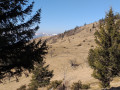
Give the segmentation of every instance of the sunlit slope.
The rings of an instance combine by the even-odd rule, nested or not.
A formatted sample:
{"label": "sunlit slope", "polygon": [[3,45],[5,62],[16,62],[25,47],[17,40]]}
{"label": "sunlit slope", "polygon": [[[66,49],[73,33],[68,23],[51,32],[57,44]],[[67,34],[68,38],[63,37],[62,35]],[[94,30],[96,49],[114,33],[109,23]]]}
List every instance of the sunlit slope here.
{"label": "sunlit slope", "polygon": [[[65,33],[50,37],[44,37],[35,39],[37,42],[39,39],[46,40],[47,38],[47,44],[49,48],[48,50],[48,54],[45,57],[46,64],[49,64],[49,69],[54,70],[54,75],[52,79],[53,80],[61,80],[65,81],[67,86],[68,86],[69,88],[72,83],[77,81],[81,79],[82,83],[90,84],[92,90],[95,89],[100,89],[99,87],[98,80],[94,79],[91,75],[93,71],[88,64],[87,58],[88,56],[89,49],[97,47],[96,46],[94,39],[94,34],[96,30],[99,30],[99,26],[97,22],[96,22],[84,26],[78,27],[69,31],[66,31]],[[8,80],[5,84],[1,84],[0,86],[0,90],[15,90],[22,85],[26,84],[27,85],[30,81],[30,76],[29,78],[25,78],[24,74],[23,77],[20,78],[19,82],[15,82],[15,79],[12,79],[9,83]],[[115,78],[111,85],[115,87],[120,86],[120,80],[119,78]],[[39,90],[43,90],[43,87],[42,89]],[[45,88],[44,90],[46,90]]]}

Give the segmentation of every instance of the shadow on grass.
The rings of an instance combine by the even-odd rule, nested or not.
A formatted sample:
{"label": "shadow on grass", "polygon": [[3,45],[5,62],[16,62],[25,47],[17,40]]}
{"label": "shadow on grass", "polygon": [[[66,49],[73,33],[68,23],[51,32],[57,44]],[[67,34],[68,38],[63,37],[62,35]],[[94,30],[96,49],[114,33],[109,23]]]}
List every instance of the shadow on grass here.
{"label": "shadow on grass", "polygon": [[120,87],[112,87],[108,90],[120,90]]}

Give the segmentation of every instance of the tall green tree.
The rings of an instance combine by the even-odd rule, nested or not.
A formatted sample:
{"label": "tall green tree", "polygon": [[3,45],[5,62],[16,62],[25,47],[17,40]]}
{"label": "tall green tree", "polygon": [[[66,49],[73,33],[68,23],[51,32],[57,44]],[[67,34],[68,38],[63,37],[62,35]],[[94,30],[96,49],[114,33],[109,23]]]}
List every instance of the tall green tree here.
{"label": "tall green tree", "polygon": [[[32,10],[34,3],[28,4],[29,3],[28,1],[30,0],[0,0],[0,78],[5,78],[3,77],[7,74],[5,73],[11,73],[11,75],[20,75],[24,68],[30,71],[34,68],[34,62],[41,63],[43,60],[44,55],[47,53],[47,46],[44,44],[47,42],[42,43],[40,39],[38,42],[33,41],[29,41],[34,38],[32,37],[36,34],[35,33],[39,28],[40,19],[40,15],[41,9],[39,9],[33,16]],[[14,73],[13,71],[14,68]],[[32,12],[32,16],[31,14]]]}
{"label": "tall green tree", "polygon": [[119,76],[120,70],[120,32],[119,34],[120,26],[119,28],[120,24],[120,20],[115,19],[115,16],[112,10],[112,7],[106,15],[105,19],[105,23],[100,23],[100,30],[95,32],[95,41],[97,45],[98,46],[94,49],[91,49],[89,52],[88,61],[90,66],[94,69],[93,74],[92,74],[94,78],[98,79],[100,82],[102,87],[105,88],[110,87],[110,81],[112,81],[112,80],[115,76]]}

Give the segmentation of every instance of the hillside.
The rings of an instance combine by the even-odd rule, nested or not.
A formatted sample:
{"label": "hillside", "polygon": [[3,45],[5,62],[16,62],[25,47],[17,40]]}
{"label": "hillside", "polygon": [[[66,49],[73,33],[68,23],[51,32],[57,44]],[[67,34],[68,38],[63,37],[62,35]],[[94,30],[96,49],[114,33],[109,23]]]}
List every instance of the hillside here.
{"label": "hillside", "polygon": [[[80,80],[84,83],[91,83],[93,84],[98,81],[96,80],[92,77],[91,76],[92,70],[89,66],[87,62],[87,60],[88,52],[90,48],[94,48],[96,46],[94,40],[94,33],[97,29],[98,31],[98,23],[94,23],[94,27],[95,26],[93,29],[93,23],[85,26],[79,27],[72,30],[68,31],[63,34],[64,36],[62,39],[61,35],[55,36],[48,40],[48,44],[50,48],[49,47],[49,52],[47,56],[46,57],[46,61],[49,65],[50,63],[50,69],[53,69],[55,74],[52,80],[63,80],[65,76],[65,81],[68,82],[68,86],[69,85],[76,81]],[[72,62],[79,65],[77,66],[71,66],[71,62]]]}
{"label": "hillside", "polygon": [[[78,27],[69,31],[67,31],[62,34],[56,35],[57,36],[47,37],[47,45],[49,46],[48,54],[47,54],[45,59],[46,63],[50,65],[50,69],[53,70],[54,70],[54,78],[53,76],[52,80],[64,80],[68,86],[69,87],[72,83],[77,81],[80,80],[83,82],[81,83],[90,84],[92,88],[90,89],[100,89],[98,84],[98,80],[94,79],[91,75],[93,70],[89,67],[87,60],[89,49],[92,48],[96,47],[96,45],[94,41],[94,34],[97,29],[98,31],[99,24],[98,26],[98,22],[96,22],[84,26]],[[0,90],[7,90],[11,89],[12,90],[17,90],[15,89],[21,86],[21,85],[28,84],[30,80],[30,76],[29,78],[25,78],[24,76],[22,77],[21,77],[19,82],[16,83],[14,79],[12,79],[9,83],[8,80],[5,84],[1,84],[0,86]],[[115,80],[111,83],[111,87],[112,86],[116,87],[120,85],[120,82],[118,82],[119,78],[115,78]],[[42,40],[46,39],[46,37],[43,37]],[[35,39],[37,40],[40,39],[40,38]],[[44,89],[39,89],[42,90]]]}

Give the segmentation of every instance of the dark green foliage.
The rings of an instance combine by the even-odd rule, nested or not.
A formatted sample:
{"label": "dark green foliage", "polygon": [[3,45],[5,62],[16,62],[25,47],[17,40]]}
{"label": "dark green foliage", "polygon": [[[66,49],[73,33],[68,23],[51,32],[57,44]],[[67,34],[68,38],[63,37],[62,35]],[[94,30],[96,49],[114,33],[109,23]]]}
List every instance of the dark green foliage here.
{"label": "dark green foliage", "polygon": [[100,31],[96,31],[95,36],[95,41],[97,45],[98,46],[94,49],[91,49],[89,52],[88,60],[89,64],[94,70],[93,75],[92,73],[93,77],[94,77],[100,81],[102,87],[105,88],[110,87],[110,81],[112,81],[113,77],[118,76],[120,72],[120,34],[119,32],[120,20],[115,21],[115,17],[113,13],[112,8],[111,8],[109,12],[107,14],[105,18],[105,23],[100,23]]}
{"label": "dark green foliage", "polygon": [[118,12],[115,16],[115,19],[120,19],[120,14]]}
{"label": "dark green foliage", "polygon": [[62,85],[62,81],[60,80],[61,81],[56,80],[54,81],[52,81],[48,87],[47,90],[53,89],[54,90],[58,88],[58,86]]}
{"label": "dark green foliage", "polygon": [[86,89],[84,90],[89,89],[90,89],[90,85],[88,84],[82,84],[82,89]]}
{"label": "dark green foliage", "polygon": [[16,90],[26,90],[26,85],[22,85],[21,87]]}
{"label": "dark green foliage", "polygon": [[101,24],[105,24],[105,18],[104,20],[103,18],[99,20],[100,25]]}
{"label": "dark green foliage", "polygon": [[38,87],[44,87],[48,85],[49,85],[50,81],[50,80],[53,76],[53,71],[49,71],[48,69],[49,65],[45,66],[45,62],[43,62],[39,64],[37,62],[33,71],[33,74],[31,82],[29,85],[29,90],[37,90]]}
{"label": "dark green foliage", "polygon": [[[46,53],[47,48],[45,45],[45,41],[42,45],[40,41],[37,42],[33,41],[30,42],[30,41],[33,37],[35,34],[35,33],[39,28],[38,24],[40,23],[40,14],[41,10],[39,9],[32,17],[31,15],[34,2],[32,2],[29,6],[28,3],[29,0],[0,0],[0,78],[3,78],[5,75],[5,73],[11,73],[11,75],[18,74],[19,74],[22,72],[23,68],[29,70],[30,72],[32,68],[33,70],[34,64],[34,62],[38,62],[39,64],[42,60],[41,56],[42,58]],[[13,69],[16,71],[14,73],[10,70]]]}
{"label": "dark green foliage", "polygon": [[71,88],[71,90],[77,90],[81,89],[82,85],[81,81],[79,81],[75,83],[74,82]]}
{"label": "dark green foliage", "polygon": [[78,90],[85,89],[89,89],[90,87],[90,85],[86,84],[82,84],[81,81],[79,81],[75,83],[74,82],[71,88],[71,90]]}

